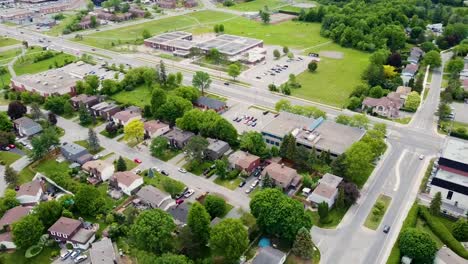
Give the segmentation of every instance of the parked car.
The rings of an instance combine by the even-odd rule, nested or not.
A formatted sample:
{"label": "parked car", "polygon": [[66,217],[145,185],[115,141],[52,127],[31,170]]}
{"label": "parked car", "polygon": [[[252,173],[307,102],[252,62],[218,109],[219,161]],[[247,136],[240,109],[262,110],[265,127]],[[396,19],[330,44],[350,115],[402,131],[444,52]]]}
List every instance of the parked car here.
{"label": "parked car", "polygon": [[267,115],[269,113],[268,109],[267,111],[265,111],[264,110],[263,115]]}
{"label": "parked car", "polygon": [[185,191],[184,197],[186,198],[190,198],[189,197],[194,194],[194,190],[193,189],[189,189],[186,193]]}
{"label": "parked car", "polygon": [[134,160],[135,163],[139,164],[143,163],[142,162],[140,159],[136,158]]}
{"label": "parked car", "polygon": [[254,188],[250,187],[251,188],[246,189],[245,193],[249,194],[250,193],[252,192]]}
{"label": "parked car", "polygon": [[229,86],[229,83],[228,82],[224,82],[224,85]]}
{"label": "parked car", "polygon": [[71,259],[75,259],[80,253],[80,251],[79,250],[75,250],[71,253],[70,257]]}
{"label": "parked car", "polygon": [[73,251],[71,250],[67,250],[66,252],[61,255],[61,260],[65,260],[71,255]]}
{"label": "parked car", "polygon": [[141,172],[141,169],[136,169],[135,172],[137,174],[141,174],[142,170]]}
{"label": "parked car", "polygon": [[390,226],[389,225],[385,225],[383,229],[383,232],[387,234],[390,230]]}
{"label": "parked car", "polygon": [[187,171],[183,168],[179,168],[178,171],[182,173],[187,173]]}
{"label": "parked car", "polygon": [[183,203],[184,201],[184,199],[177,199],[176,202],[177,205],[179,205]]}
{"label": "parked car", "polygon": [[242,181],[239,185],[239,187],[241,187],[245,186],[246,182],[247,181]]}
{"label": "parked car", "polygon": [[9,144],[8,147],[11,149],[13,149],[17,147],[13,144]]}
{"label": "parked car", "polygon": [[87,259],[87,256],[85,255],[81,255],[77,257],[74,261],[75,263],[79,263]]}
{"label": "parked car", "polygon": [[96,160],[101,158],[103,156],[101,154],[97,154],[93,156],[93,159]]}
{"label": "parked car", "polygon": [[255,180],[251,185],[252,188],[254,188],[259,184],[259,180]]}
{"label": "parked car", "polygon": [[160,172],[162,175],[169,176],[169,173],[163,170],[160,171]]}
{"label": "parked car", "polygon": [[419,156],[420,161],[421,160],[423,160],[425,156],[422,154]]}

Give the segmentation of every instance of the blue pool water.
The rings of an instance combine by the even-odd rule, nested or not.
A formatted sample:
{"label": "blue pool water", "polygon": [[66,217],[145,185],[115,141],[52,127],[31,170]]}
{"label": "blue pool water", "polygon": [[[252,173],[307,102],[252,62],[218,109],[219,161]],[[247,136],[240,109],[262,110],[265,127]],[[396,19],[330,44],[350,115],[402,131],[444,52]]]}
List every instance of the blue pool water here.
{"label": "blue pool water", "polygon": [[269,247],[271,244],[270,239],[266,238],[261,238],[258,245],[260,246],[258,247]]}

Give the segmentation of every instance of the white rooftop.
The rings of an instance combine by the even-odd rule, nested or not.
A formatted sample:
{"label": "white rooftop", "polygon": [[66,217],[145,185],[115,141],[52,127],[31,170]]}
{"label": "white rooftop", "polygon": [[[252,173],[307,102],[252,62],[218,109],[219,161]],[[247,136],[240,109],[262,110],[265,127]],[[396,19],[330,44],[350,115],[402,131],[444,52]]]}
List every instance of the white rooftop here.
{"label": "white rooftop", "polygon": [[442,155],[442,157],[459,162],[466,164],[468,164],[468,141],[459,139],[451,138],[447,140],[447,143]]}
{"label": "white rooftop", "polygon": [[438,170],[438,171],[435,177],[449,182],[463,186],[468,187],[468,177],[454,173],[444,170]]}

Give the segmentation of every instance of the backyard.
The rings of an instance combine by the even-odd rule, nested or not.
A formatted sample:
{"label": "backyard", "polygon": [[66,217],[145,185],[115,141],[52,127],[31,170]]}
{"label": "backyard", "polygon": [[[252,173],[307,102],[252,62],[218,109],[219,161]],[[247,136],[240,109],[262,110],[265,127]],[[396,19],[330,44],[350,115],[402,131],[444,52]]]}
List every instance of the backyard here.
{"label": "backyard", "polygon": [[146,85],[142,85],[137,87],[134,90],[130,91],[126,91],[124,90],[116,94],[111,96],[111,98],[119,103],[124,104],[124,105],[129,104],[137,106],[143,109],[145,105],[149,105],[150,104],[151,96],[152,89],[148,88]]}
{"label": "backyard", "polygon": [[50,58],[34,62],[34,58],[39,54],[34,54],[26,55],[16,61],[13,67],[17,75],[32,74],[44,71],[56,67],[61,67],[65,64],[74,61],[76,58],[72,55],[64,53],[54,52],[54,56]]}
{"label": "backyard", "polygon": [[10,165],[20,158],[22,157],[18,154],[13,152],[5,151],[0,151],[0,164],[6,165]]}

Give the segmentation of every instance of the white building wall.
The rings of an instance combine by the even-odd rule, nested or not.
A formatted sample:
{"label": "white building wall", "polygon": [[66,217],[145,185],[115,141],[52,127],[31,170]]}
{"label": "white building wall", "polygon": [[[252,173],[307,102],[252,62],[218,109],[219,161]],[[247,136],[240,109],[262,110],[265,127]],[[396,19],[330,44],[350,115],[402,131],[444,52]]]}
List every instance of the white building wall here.
{"label": "white building wall", "polygon": [[334,199],[329,199],[318,195],[314,193],[311,193],[308,198],[306,199],[317,204],[319,204],[323,202],[326,202],[330,208],[332,207],[334,203]]}
{"label": "white building wall", "polygon": [[7,249],[15,249],[16,247],[17,246],[13,243],[15,242],[7,241],[0,241],[0,245],[4,245]]}
{"label": "white building wall", "polygon": [[456,206],[465,210],[465,211],[468,210],[468,196],[460,193],[454,192],[453,193],[451,199],[447,199],[447,196],[450,190],[437,186],[431,185],[430,193],[431,197],[434,197],[437,192],[441,192],[441,194],[443,202]]}
{"label": "white building wall", "polygon": [[102,181],[105,181],[109,180],[112,175],[113,175],[115,170],[114,166],[110,166],[106,168],[101,172],[101,175]]}
{"label": "white building wall", "polygon": [[151,138],[155,138],[162,135],[167,132],[170,131],[170,127],[168,126],[161,128],[156,131],[152,136],[151,134]]}
{"label": "white building wall", "polygon": [[118,183],[118,185],[121,189],[123,193],[130,196],[132,191],[139,187],[139,186],[143,185],[143,178],[140,178],[136,180],[129,186],[123,185],[125,184]]}
{"label": "white building wall", "polygon": [[17,199],[20,203],[21,204],[26,204],[37,203],[39,202],[41,197],[43,193],[41,189],[36,195],[37,196],[24,195],[17,197]]}

